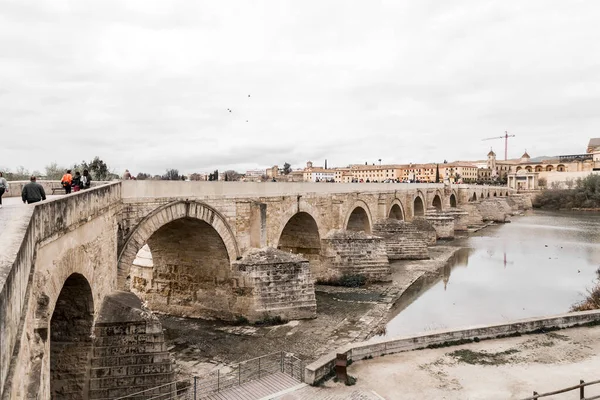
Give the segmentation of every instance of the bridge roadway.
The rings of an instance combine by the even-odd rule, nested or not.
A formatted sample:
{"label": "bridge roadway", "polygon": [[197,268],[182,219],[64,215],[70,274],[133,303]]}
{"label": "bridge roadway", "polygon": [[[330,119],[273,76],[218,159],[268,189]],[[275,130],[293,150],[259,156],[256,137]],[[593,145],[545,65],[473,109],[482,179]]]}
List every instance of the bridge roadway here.
{"label": "bridge roadway", "polygon": [[[430,184],[355,184],[130,181],[113,183],[30,206],[11,204],[0,210],[0,360],[0,391],[2,399],[66,397],[79,398],[84,391],[92,398],[109,398],[117,375],[122,378],[121,385],[132,388],[152,387],[172,379],[172,371],[163,358],[165,354],[162,332],[150,315],[117,291],[133,291],[151,304],[151,308],[180,315],[235,317],[241,315],[256,319],[260,310],[314,316],[315,304],[312,278],[323,271],[312,269],[318,262],[322,239],[331,238],[331,231],[372,231],[374,221],[391,218],[409,221],[431,208],[446,210],[493,197],[504,197],[514,194],[506,188],[481,186]],[[112,314],[123,314],[125,328],[121,327],[122,342],[146,340],[143,349],[123,346],[114,336],[117,322]],[[153,265],[149,269],[133,265],[139,251],[146,243],[152,252]],[[304,255],[311,263],[297,257],[252,252],[258,248],[276,248]],[[287,309],[275,301],[285,295],[295,296]],[[357,236],[361,244],[376,241],[362,233]],[[260,263],[266,256],[271,264]],[[136,352],[142,353],[139,357],[127,355]],[[142,382],[142,376],[154,379]]]}

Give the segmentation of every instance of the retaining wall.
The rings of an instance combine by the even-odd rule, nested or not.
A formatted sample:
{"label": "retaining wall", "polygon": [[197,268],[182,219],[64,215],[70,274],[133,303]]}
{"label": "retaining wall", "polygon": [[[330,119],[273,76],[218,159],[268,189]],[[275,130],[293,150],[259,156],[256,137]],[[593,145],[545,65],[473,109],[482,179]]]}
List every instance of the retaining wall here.
{"label": "retaining wall", "polygon": [[544,317],[518,320],[503,324],[473,327],[464,329],[439,331],[425,335],[418,335],[379,340],[371,342],[361,342],[349,344],[323,356],[316,361],[306,366],[305,371],[305,383],[314,384],[331,373],[335,367],[336,354],[346,354],[349,360],[358,361],[365,358],[382,356],[388,354],[425,348],[430,345],[435,345],[473,338],[485,339],[514,334],[534,332],[541,329],[574,327],[579,325],[600,322],[600,310],[595,310]]}

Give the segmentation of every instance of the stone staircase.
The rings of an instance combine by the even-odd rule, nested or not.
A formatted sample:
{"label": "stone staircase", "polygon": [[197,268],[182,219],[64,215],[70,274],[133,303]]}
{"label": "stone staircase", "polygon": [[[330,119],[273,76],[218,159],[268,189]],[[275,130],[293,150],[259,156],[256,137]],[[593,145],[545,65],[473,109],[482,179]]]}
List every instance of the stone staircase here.
{"label": "stone staircase", "polygon": [[376,222],[373,227],[373,234],[385,238],[387,255],[390,260],[412,260],[429,259],[429,254],[427,244],[423,238],[423,236],[414,225],[408,222],[392,219],[384,219]]}
{"label": "stone staircase", "polygon": [[391,281],[391,271],[386,250],[386,246],[383,238],[367,234],[363,232],[341,231],[333,231],[322,239],[322,263],[332,276],[357,275],[361,275],[372,281]]}

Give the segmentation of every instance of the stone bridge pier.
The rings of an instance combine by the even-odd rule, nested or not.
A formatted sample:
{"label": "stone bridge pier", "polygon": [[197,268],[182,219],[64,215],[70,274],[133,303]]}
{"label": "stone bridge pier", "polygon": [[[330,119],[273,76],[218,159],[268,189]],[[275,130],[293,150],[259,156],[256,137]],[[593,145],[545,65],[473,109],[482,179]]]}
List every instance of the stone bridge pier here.
{"label": "stone bridge pier", "polygon": [[502,219],[500,214],[529,206],[526,199],[514,196],[505,188],[460,185],[450,188],[437,184],[346,184],[130,181],[110,184],[14,211],[14,217],[0,233],[4,258],[0,259],[0,395],[3,400],[37,398],[108,399],[173,381],[174,374],[160,325],[152,310],[181,316],[232,320],[242,316],[252,321],[278,316],[285,319],[308,318],[316,316],[315,282],[329,282],[345,275],[363,275],[373,282],[390,280],[389,259],[427,259],[427,246],[444,236],[448,228],[438,221],[452,221],[455,230],[486,220]]}

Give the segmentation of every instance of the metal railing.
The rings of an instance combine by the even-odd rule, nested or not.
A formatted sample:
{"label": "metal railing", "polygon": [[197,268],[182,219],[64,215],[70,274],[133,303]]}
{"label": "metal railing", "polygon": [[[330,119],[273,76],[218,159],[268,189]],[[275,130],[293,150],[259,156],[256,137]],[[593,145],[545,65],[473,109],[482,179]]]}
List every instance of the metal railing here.
{"label": "metal railing", "polygon": [[141,391],[125,396],[117,398],[116,400],[199,400],[231,388],[278,373],[283,373],[292,377],[300,382],[304,382],[304,362],[290,353],[281,351],[272,353],[244,361],[237,364],[219,369],[201,377],[194,377],[173,382]]}
{"label": "metal railing", "polygon": [[591,400],[600,399],[600,395],[596,395],[591,397],[585,397],[585,387],[595,385],[600,383],[600,380],[585,383],[583,380],[580,380],[580,384],[554,391],[540,394],[534,391],[532,396],[521,400],[536,400],[538,399],[572,391],[579,389],[579,400]]}

